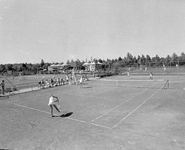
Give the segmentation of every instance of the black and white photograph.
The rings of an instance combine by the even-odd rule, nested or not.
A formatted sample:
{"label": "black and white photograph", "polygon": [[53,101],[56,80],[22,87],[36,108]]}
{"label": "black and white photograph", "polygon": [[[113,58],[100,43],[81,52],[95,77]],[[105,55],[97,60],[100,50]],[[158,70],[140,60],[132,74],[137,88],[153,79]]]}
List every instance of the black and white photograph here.
{"label": "black and white photograph", "polygon": [[0,150],[185,150],[185,0],[0,0]]}

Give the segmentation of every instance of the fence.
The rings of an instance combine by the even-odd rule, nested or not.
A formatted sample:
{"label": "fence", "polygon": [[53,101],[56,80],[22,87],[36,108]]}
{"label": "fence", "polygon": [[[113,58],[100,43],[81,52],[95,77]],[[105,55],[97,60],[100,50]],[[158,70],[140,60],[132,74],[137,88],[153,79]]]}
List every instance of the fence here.
{"label": "fence", "polygon": [[153,74],[160,75],[185,75],[185,66],[166,66],[162,67],[162,66],[149,67],[143,66],[139,66],[141,67],[131,67],[126,69],[128,72],[129,70],[131,74],[137,74],[135,75],[145,74],[149,74],[151,71]]}

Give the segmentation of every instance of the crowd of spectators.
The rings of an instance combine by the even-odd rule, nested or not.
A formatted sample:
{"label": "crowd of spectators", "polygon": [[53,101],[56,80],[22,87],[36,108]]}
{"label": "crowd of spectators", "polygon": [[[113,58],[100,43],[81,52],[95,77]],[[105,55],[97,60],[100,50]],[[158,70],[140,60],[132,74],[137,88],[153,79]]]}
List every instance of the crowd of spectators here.
{"label": "crowd of spectators", "polygon": [[56,77],[48,79],[43,79],[40,81],[39,81],[38,85],[39,89],[47,88],[52,87],[64,85],[69,83],[68,82],[62,78],[54,78]]}
{"label": "crowd of spectators", "polygon": [[[71,84],[76,85],[78,85],[80,81],[81,76],[80,78],[77,78],[76,74],[68,74],[64,79],[63,77],[59,78],[54,77],[47,79],[43,79],[40,81],[39,81],[38,85],[39,89],[49,88],[58,86],[67,85],[73,85]],[[89,80],[88,79],[87,75],[83,75],[83,79],[85,80]]]}

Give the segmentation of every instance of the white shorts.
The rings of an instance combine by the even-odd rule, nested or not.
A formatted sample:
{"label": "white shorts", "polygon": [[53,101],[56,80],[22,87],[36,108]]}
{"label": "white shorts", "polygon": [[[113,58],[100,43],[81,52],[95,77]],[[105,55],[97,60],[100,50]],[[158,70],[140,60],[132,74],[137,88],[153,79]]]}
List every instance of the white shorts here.
{"label": "white shorts", "polygon": [[55,103],[50,102],[49,101],[48,106],[53,105],[55,105]]}

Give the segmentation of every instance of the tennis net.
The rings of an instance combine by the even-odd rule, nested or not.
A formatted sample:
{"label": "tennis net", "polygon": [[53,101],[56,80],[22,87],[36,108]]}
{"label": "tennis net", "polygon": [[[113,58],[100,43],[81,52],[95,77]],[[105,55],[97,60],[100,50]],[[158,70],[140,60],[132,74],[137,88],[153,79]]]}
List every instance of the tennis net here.
{"label": "tennis net", "polygon": [[185,81],[170,81],[169,84],[169,89],[180,89],[180,90],[185,88]]}
{"label": "tennis net", "polygon": [[117,87],[134,88],[149,88],[160,89],[160,88],[164,89],[169,88],[169,81],[167,80],[111,80],[99,79],[101,80],[97,80],[89,82],[88,83],[89,85],[94,86],[100,86],[113,87]]}

